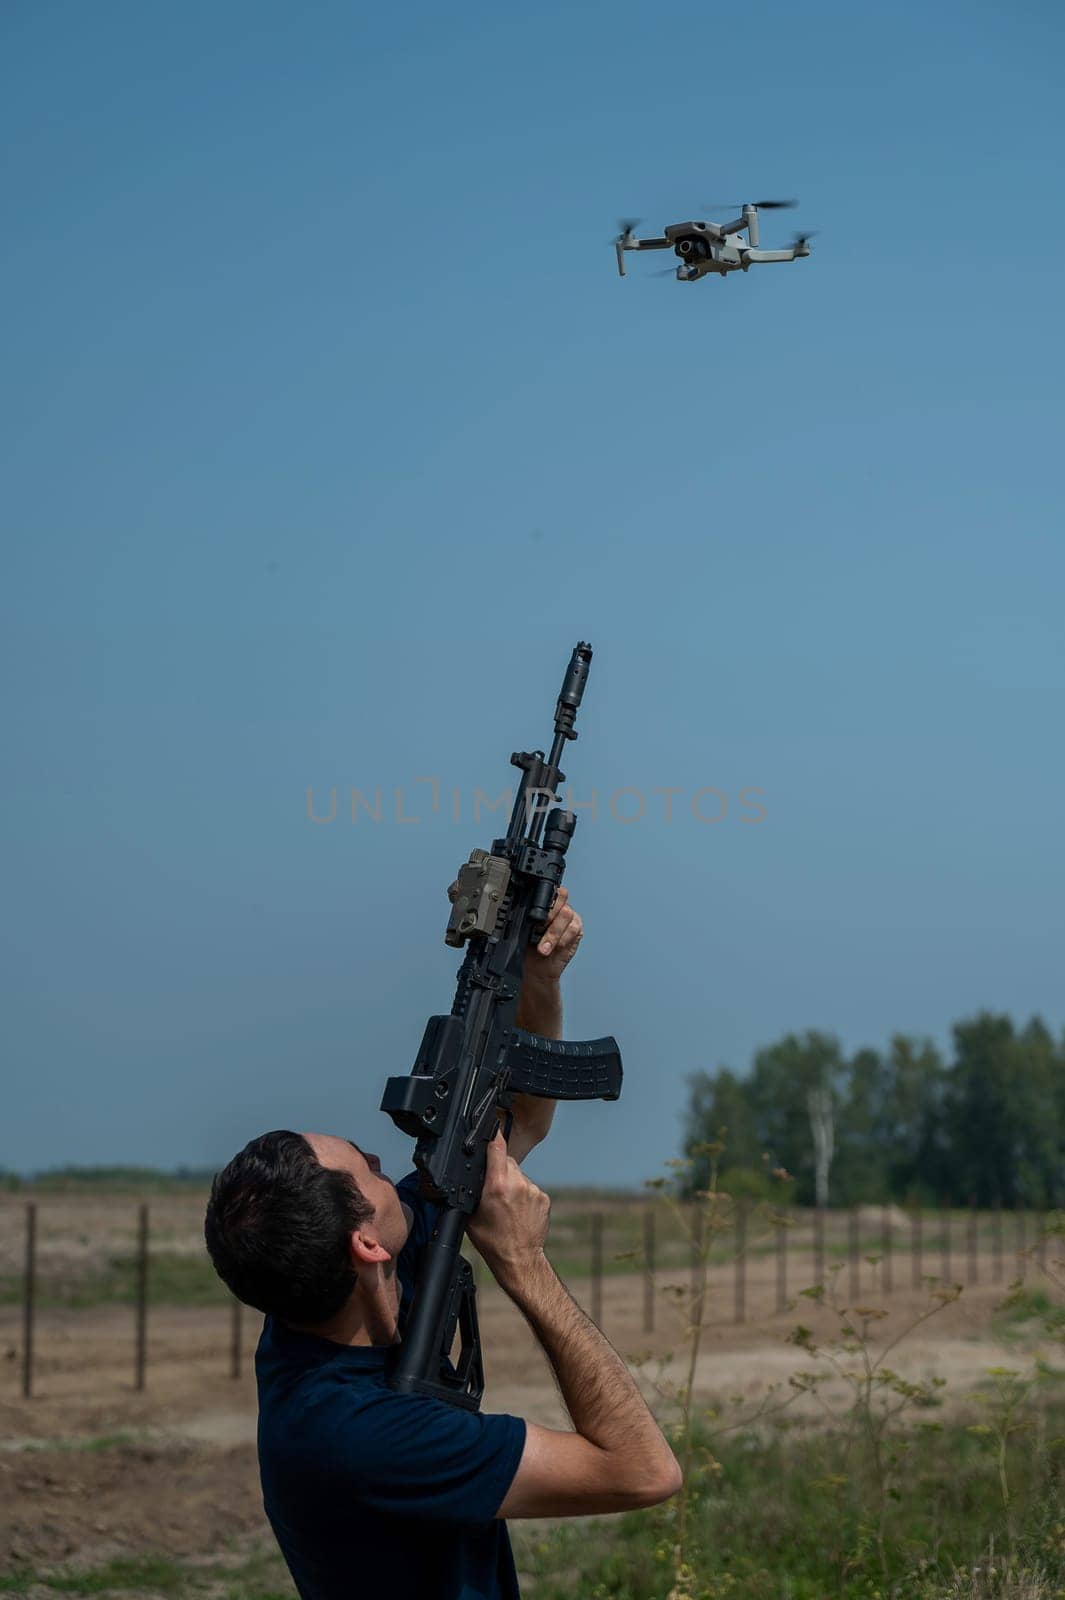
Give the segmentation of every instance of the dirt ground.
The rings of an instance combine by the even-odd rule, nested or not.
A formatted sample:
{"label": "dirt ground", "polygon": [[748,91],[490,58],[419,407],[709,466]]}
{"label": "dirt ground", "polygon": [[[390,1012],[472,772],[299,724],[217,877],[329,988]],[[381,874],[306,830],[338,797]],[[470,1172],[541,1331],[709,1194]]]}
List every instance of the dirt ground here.
{"label": "dirt ground", "polygon": [[[21,1396],[21,1312],[15,1304],[0,1306],[0,1573],[67,1562],[80,1566],[148,1551],[197,1560],[217,1550],[259,1546],[268,1540],[259,1497],[254,1452],[255,1404],[253,1353],[261,1319],[245,1311],[239,1377],[230,1376],[231,1309],[227,1306],[150,1308],[146,1389],[134,1390],[134,1313],[131,1306],[102,1305],[79,1310],[41,1308],[36,1329],[33,1398]],[[800,1321],[819,1339],[830,1337],[838,1325],[829,1309],[798,1295],[777,1311],[777,1263],[772,1253],[748,1261],[743,1324],[738,1324],[732,1263],[711,1268],[706,1328],[696,1374],[697,1391],[720,1400],[743,1396],[753,1408],[766,1388],[814,1365],[786,1339]],[[993,1319],[1016,1265],[1010,1262],[996,1283],[989,1256],[977,1262],[979,1279],[897,1347],[890,1366],[910,1378],[946,1378],[948,1396],[970,1392],[991,1365],[1022,1365],[1030,1345]],[[482,1285],[480,1309],[489,1385],[486,1406],[548,1424],[565,1425],[550,1371],[521,1318],[494,1285]],[[681,1323],[670,1304],[669,1285],[687,1285],[688,1272],[673,1266],[657,1273],[654,1331],[645,1332],[645,1280],[637,1273],[605,1277],[602,1288],[602,1326],[616,1347],[631,1360],[662,1357],[683,1347]],[[912,1288],[908,1261],[897,1260],[892,1294],[878,1294],[875,1268],[865,1263],[855,1305],[885,1306],[889,1315],[871,1325],[874,1344],[881,1347],[914,1321],[930,1304],[928,1287]],[[795,1249],[788,1262],[791,1294],[813,1279],[813,1257]],[[569,1287],[581,1305],[591,1306],[591,1283],[575,1277]],[[845,1268],[837,1284],[844,1298],[850,1286]],[[655,1360],[639,1367],[649,1377]]]}

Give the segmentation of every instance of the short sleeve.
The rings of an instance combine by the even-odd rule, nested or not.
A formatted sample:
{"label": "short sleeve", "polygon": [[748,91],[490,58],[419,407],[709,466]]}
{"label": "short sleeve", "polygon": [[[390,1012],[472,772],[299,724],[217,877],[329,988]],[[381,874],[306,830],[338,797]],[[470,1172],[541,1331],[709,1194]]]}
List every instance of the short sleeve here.
{"label": "short sleeve", "polygon": [[517,1471],[524,1447],[526,1428],[524,1420],[510,1415],[480,1415],[425,1396],[407,1395],[384,1389],[360,1406],[349,1427],[335,1431],[330,1454],[331,1489],[353,1494],[363,1509],[454,1522],[487,1522],[495,1517]]}

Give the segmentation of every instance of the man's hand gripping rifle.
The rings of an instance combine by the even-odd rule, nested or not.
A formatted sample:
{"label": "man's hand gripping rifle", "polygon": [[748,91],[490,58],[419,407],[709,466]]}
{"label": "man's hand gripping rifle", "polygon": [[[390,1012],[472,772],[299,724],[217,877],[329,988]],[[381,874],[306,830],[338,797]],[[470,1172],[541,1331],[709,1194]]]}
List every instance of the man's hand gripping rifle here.
{"label": "man's hand gripping rifle", "polygon": [[[467,1219],[478,1205],[485,1178],[487,1147],[501,1121],[508,1130],[511,1095],[518,1093],[560,1100],[619,1098],[623,1066],[613,1037],[584,1042],[548,1040],[515,1025],[526,951],[546,925],[576,824],[575,815],[558,807],[556,791],[566,778],[558,766],[567,740],[578,737],[573,729],[591,661],[591,647],[579,642],[573,653],[557,703],[551,752],[514,753],[510,760],[523,774],[505,838],[494,841],[490,852],[474,850],[449,892],[452,910],[445,937],[448,945],[467,946],[450,1015],[430,1017],[411,1075],[388,1078],[381,1106],[417,1143],[414,1158],[425,1188],[440,1207],[437,1225],[425,1252],[410,1311],[388,1375],[394,1389],[429,1394],[476,1411],[484,1385],[472,1270],[459,1253]],[[452,1367],[449,1357],[457,1325],[461,1349]]]}

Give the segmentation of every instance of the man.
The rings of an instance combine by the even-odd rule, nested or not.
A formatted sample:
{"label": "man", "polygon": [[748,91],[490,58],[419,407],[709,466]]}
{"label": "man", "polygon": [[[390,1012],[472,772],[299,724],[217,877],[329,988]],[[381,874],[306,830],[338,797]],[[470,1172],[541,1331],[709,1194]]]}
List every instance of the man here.
{"label": "man", "polygon": [[[489,1148],[486,1184],[467,1232],[501,1287],[525,1315],[555,1372],[574,1431],[551,1430],[508,1415],[478,1415],[430,1397],[396,1393],[384,1381],[388,1349],[400,1339],[422,1249],[431,1234],[436,1210],[419,1195],[416,1173],[395,1186],[381,1173],[379,1159],[343,1137],[277,1132],[252,1141],[215,1179],[206,1219],[206,1241],[217,1270],[237,1297],[267,1313],[256,1361],[260,1403],[259,1454],[265,1509],[303,1600],[516,1600],[518,1589],[504,1518],[585,1515],[647,1506],[670,1497],[681,1485],[678,1465],[623,1361],[571,1299],[543,1255],[550,1202],[517,1165],[549,1130],[554,1104],[517,1096],[509,1145],[498,1135]],[[527,957],[519,1014],[520,1025],[546,1036],[562,1037],[559,978],[583,936],[581,920],[560,888],[540,944]]]}

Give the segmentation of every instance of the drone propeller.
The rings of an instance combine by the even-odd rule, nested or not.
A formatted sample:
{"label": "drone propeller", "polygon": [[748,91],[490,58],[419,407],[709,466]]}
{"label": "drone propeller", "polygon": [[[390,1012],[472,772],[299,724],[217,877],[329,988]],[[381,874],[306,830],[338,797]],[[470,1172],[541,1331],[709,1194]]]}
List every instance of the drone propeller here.
{"label": "drone propeller", "polygon": [[794,246],[798,247],[807,244],[809,240],[817,235],[818,230],[810,230],[802,232],[798,232],[794,235],[793,242]]}
{"label": "drone propeller", "polygon": [[[799,203],[796,199],[786,199],[784,200],[762,200],[752,203],[756,209],[762,210],[777,209],[792,209]],[[703,208],[709,211],[725,211],[732,213],[742,210],[745,203],[720,203],[708,204]]]}
{"label": "drone propeller", "polygon": [[636,218],[620,219],[618,226],[619,230],[615,243],[625,243],[633,237],[636,229],[639,225],[640,219]]}

